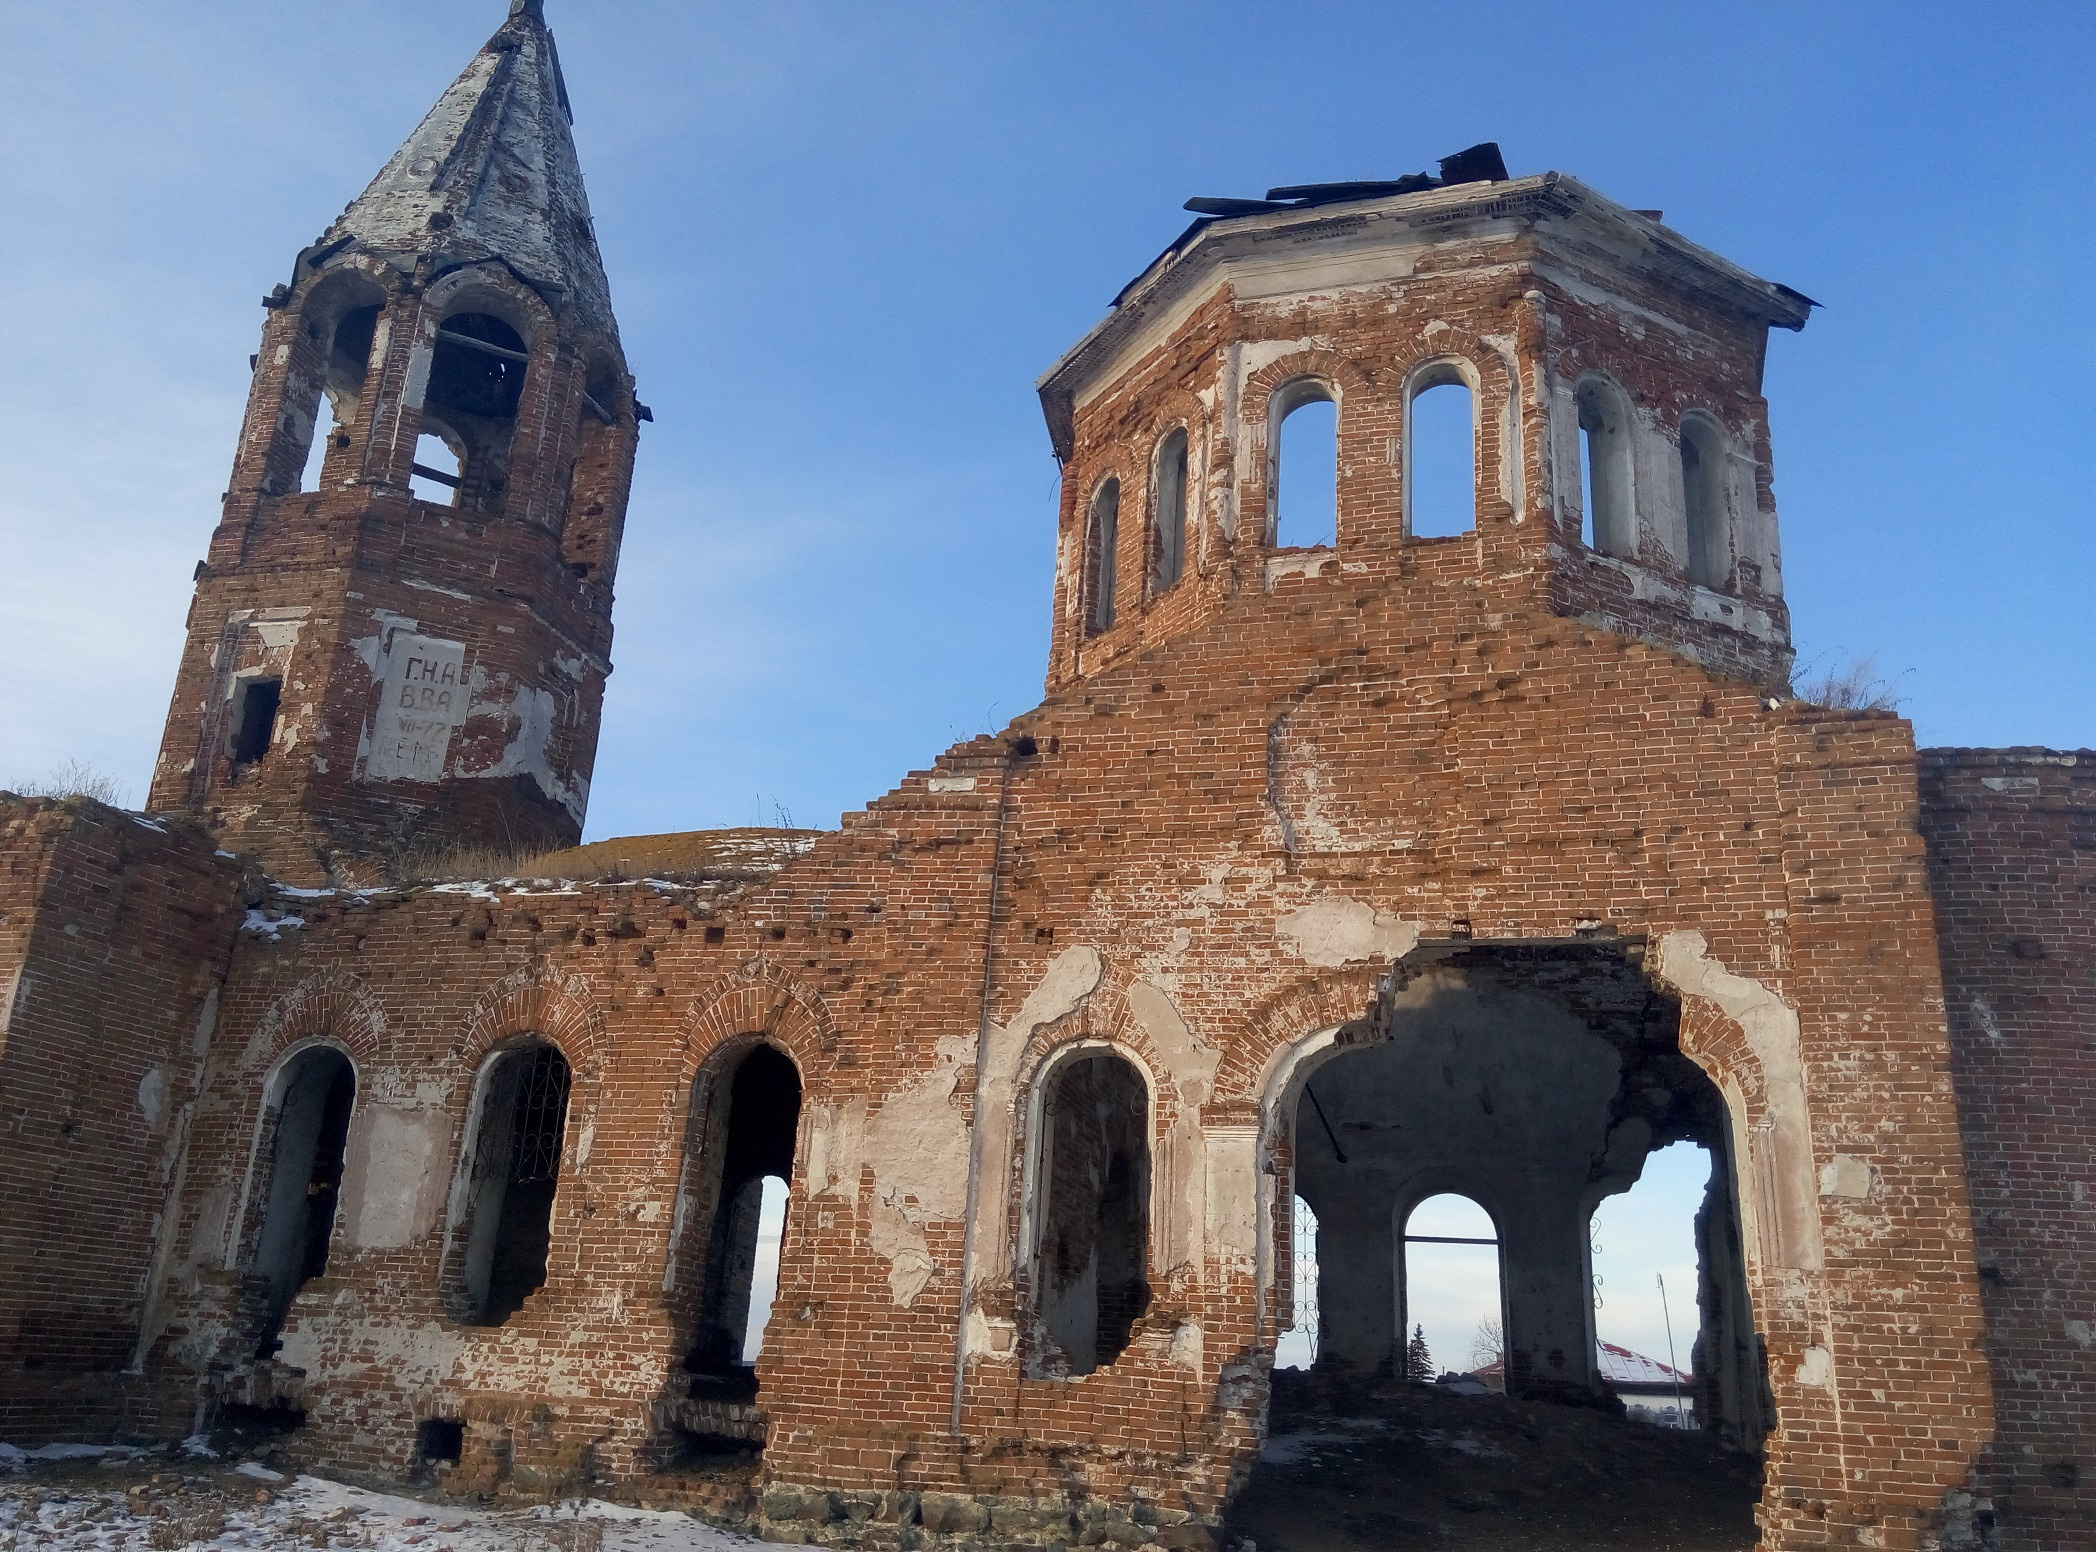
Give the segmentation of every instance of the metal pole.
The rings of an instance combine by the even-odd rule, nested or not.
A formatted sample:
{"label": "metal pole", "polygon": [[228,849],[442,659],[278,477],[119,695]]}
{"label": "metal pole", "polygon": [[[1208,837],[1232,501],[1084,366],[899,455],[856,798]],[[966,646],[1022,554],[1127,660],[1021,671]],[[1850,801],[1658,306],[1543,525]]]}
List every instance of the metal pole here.
{"label": "metal pole", "polygon": [[1682,1406],[1678,1367],[1675,1361],[1675,1349],[1671,1329],[1671,1319],[1663,1274],[1655,1274],[1661,1295],[1668,1345],[1670,1374],[1672,1378],[1677,1416],[1682,1427],[1687,1427],[1687,1418]]}

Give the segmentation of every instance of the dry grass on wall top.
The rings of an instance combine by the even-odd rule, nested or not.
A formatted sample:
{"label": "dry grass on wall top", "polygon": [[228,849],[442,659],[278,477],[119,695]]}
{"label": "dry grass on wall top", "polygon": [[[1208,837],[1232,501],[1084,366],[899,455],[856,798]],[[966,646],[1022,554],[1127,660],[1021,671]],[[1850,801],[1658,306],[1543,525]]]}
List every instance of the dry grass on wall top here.
{"label": "dry grass on wall top", "polygon": [[757,881],[768,878],[813,846],[821,831],[793,828],[741,827],[611,839],[550,851],[468,847],[408,859],[399,870],[403,878],[425,883],[507,879],[567,882],[617,882],[652,878]]}
{"label": "dry grass on wall top", "polygon": [[128,789],[117,777],[97,770],[80,760],[71,759],[54,768],[47,778],[9,784],[0,791],[8,791],[19,797],[67,798],[84,797],[114,808],[123,808]]}
{"label": "dry grass on wall top", "polygon": [[1847,658],[1819,667],[1816,662],[1793,686],[1792,693],[1797,699],[1834,710],[1897,713],[1903,700],[1896,692],[1896,678],[1889,679],[1879,675],[1874,657],[1867,655],[1859,658]]}

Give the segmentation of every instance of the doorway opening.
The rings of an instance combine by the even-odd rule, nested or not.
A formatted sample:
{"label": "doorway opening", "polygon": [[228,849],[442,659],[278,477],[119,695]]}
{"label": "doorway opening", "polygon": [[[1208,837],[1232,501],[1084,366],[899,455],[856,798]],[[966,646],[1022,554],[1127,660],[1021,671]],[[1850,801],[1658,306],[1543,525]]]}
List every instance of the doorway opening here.
{"label": "doorway opening", "polygon": [[[1605,1381],[1634,1417],[1665,1427],[1697,1429],[1697,1373],[1709,1373],[1719,1355],[1702,1338],[1703,1239],[1711,1226],[1714,1159],[1709,1149],[1685,1139],[1649,1153],[1634,1186],[1601,1200],[1593,1213],[1590,1230],[1597,1357]],[[1717,1246],[1711,1259],[1722,1260],[1726,1246]]]}
{"label": "doorway opening", "polygon": [[[1308,1522],[1359,1523],[1458,1524],[1454,1545],[1499,1546],[1542,1529],[1579,1529],[1598,1545],[1639,1545],[1698,1528],[1751,1545],[1760,1484],[1759,1450],[1773,1420],[1741,1251],[1730,1114],[1719,1086],[1679,1048],[1680,1006],[1642,972],[1642,944],[1609,940],[1495,945],[1464,940],[1422,945],[1393,971],[1372,1010],[1344,1043],[1312,1044],[1279,1093],[1277,1152],[1293,1168],[1280,1202],[1302,1204],[1314,1218],[1316,1345],[1308,1367],[1276,1356],[1267,1448],[1231,1518],[1231,1536],[1291,1545]],[[1694,1442],[1630,1417],[1612,1346],[1681,1373],[1686,1405],[1706,1424]],[[1645,1213],[1659,1183],[1678,1173],[1665,1244],[1689,1259],[1617,1274],[1610,1248],[1618,1212]],[[1610,1321],[1620,1274],[1650,1286],[1659,1337]],[[1360,1452],[1358,1472],[1322,1441],[1357,1433],[1471,1444]],[[1678,1358],[1669,1366],[1656,1280],[1665,1272]],[[1595,1271],[1602,1275],[1603,1309],[1594,1309]],[[1275,1224],[1295,1241],[1301,1222]]]}

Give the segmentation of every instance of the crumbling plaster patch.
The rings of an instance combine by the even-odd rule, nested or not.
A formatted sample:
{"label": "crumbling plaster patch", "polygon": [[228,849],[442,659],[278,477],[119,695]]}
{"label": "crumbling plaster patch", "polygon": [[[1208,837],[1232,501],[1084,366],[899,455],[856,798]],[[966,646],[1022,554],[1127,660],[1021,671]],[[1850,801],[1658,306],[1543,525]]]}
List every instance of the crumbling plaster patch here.
{"label": "crumbling plaster patch", "polygon": [[349,1245],[364,1249],[400,1249],[421,1240],[437,1226],[448,1182],[446,1158],[453,1125],[446,1109],[434,1106],[403,1106],[392,1101],[360,1104],[348,1144],[344,1175],[349,1185],[343,1201],[344,1233]]}
{"label": "crumbling plaster patch", "polygon": [[1199,1112],[1210,1096],[1222,1052],[1196,1036],[1167,990],[1139,979],[1128,989],[1127,1000],[1132,1017],[1143,1030],[1171,1082],[1177,1104],[1170,1129],[1158,1140],[1157,1180],[1157,1219],[1152,1228],[1155,1263],[1168,1279],[1178,1274],[1197,1276],[1204,1256],[1206,1193],[1206,1153]]}
{"label": "crumbling plaster patch", "polygon": [[[931,1069],[868,1114],[858,1099],[819,1106],[810,1113],[808,1180],[810,1195],[853,1195],[863,1166],[874,1171],[874,1199],[869,1215],[869,1248],[889,1262],[889,1288],[896,1304],[909,1307],[939,1270],[924,1229],[934,1221],[959,1221],[966,1213],[970,1141],[961,1084],[975,1042],[962,1035],[939,1040]],[[1008,1169],[1017,1066],[1034,1031],[1072,1013],[1099,985],[1105,967],[1097,949],[1080,944],[1058,954],[1008,1025],[987,1025],[980,1077],[985,1178],[999,1179],[997,1159]],[[1009,1270],[1009,1253],[1003,1252],[999,1277]],[[989,1235],[984,1243],[1001,1245],[1002,1235]]]}
{"label": "crumbling plaster patch", "polygon": [[1747,1144],[1760,1252],[1768,1265],[1788,1270],[1818,1273],[1823,1267],[1823,1250],[1797,1012],[1773,990],[1751,978],[1734,974],[1707,952],[1707,942],[1699,932],[1678,929],[1662,936],[1655,962],[1658,975],[1685,996],[1708,999],[1739,1026],[1761,1067],[1763,1114],[1740,1127]]}
{"label": "crumbling plaster patch", "polygon": [[1368,904],[1342,895],[1326,895],[1276,920],[1276,932],[1298,957],[1311,965],[1334,967],[1371,960],[1393,961],[1412,951],[1419,939],[1418,927],[1397,917],[1387,915]]}

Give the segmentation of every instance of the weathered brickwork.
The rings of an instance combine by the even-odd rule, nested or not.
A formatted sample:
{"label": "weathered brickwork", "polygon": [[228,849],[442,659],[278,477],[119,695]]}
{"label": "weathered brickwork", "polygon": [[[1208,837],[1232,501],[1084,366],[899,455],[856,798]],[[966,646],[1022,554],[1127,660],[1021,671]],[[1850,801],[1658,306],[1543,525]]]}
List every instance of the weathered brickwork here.
{"label": "weathered brickwork", "polygon": [[153,1265],[168,1251],[162,1209],[182,1166],[188,1124],[216,1025],[218,999],[240,914],[241,874],[195,826],[150,823],[87,801],[9,800],[0,805],[0,1329],[0,1433],[12,1440],[41,1440],[95,1431],[187,1432],[194,1405],[192,1384],[172,1396],[149,1389],[133,1372],[150,1333]]}
{"label": "weathered brickwork", "polygon": [[2096,757],[2088,750],[1924,750],[1921,765],[1922,829],[1928,840],[1965,1153],[1973,1198],[1978,1258],[2000,1422],[1994,1469],[2003,1524],[2021,1545],[2086,1548],[2096,1514],[2096,1190],[2091,1150],[2096,1131]]}
{"label": "weathered brickwork", "polygon": [[[1801,328],[1812,306],[1564,177],[1425,180],[1197,222],[1041,382],[1064,485],[1046,699],[826,831],[698,834],[579,848],[497,881],[400,883],[437,844],[574,842],[587,793],[636,422],[539,7],[515,0],[511,19],[273,300],[226,515],[203,570],[152,804],[201,816],[275,884],[191,833],[94,808],[8,805],[0,969],[15,978],[0,1060],[0,1272],[45,1265],[50,1234],[85,1233],[95,1254],[32,1309],[0,1288],[0,1426],[171,1431],[214,1409],[277,1417],[302,1462],[463,1493],[676,1492],[785,1541],[1208,1547],[1264,1436],[1275,1342],[1290,1323],[1295,1191],[1321,1195],[1331,1360],[1387,1366],[1403,1302],[1380,1246],[1426,1190],[1500,1191],[1509,1385],[1533,1397],[1607,1402],[1594,1359],[1587,1214],[1671,1140],[1701,1141],[1721,1163],[1700,1224],[1699,1416],[1765,1461],[1764,1546],[2085,1548],[2091,1281],[2084,1169],[2091,1089],[2085,756],[1916,751],[1905,721],[1793,698],[1761,360],[1770,328]],[[1474,403],[1473,526],[1449,538],[1411,532],[1412,400],[1457,382]],[[1319,397],[1338,405],[1337,542],[1275,544],[1280,420]],[[1316,1074],[1348,1136],[1398,1128],[1377,1094],[1437,1040],[1436,1146],[1297,1131]],[[787,1182],[777,1290],[754,1371],[739,1364],[766,1176]],[[417,436],[437,426],[459,463],[451,506],[412,498]],[[337,417],[315,491],[296,492],[323,392]],[[87,1170],[44,1135],[86,1107],[98,1118]],[[755,1473],[691,1476],[691,1455],[761,1444]]]}
{"label": "weathered brickwork", "polygon": [[[580,837],[609,662],[612,594],[639,416],[625,368],[567,124],[565,93],[545,25],[527,6],[499,30],[372,186],[293,264],[294,281],[273,291],[224,512],[198,573],[185,650],[148,806],[195,814],[285,880],[371,879],[462,843],[524,849],[570,845]],[[458,467],[449,503],[417,498],[413,471],[435,456],[439,438]],[[315,439],[326,439],[314,480],[299,490]]]}

